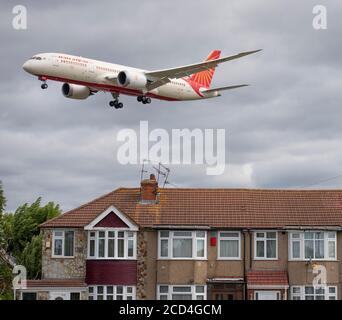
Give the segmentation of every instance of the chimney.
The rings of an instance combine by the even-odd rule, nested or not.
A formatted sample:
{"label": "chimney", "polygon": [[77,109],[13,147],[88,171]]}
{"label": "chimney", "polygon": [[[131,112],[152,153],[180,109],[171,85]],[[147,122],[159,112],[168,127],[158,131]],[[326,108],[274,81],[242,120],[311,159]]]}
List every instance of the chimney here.
{"label": "chimney", "polygon": [[141,183],[141,202],[144,203],[155,203],[157,202],[158,188],[158,184],[157,182],[154,174],[151,174],[149,179],[142,180]]}

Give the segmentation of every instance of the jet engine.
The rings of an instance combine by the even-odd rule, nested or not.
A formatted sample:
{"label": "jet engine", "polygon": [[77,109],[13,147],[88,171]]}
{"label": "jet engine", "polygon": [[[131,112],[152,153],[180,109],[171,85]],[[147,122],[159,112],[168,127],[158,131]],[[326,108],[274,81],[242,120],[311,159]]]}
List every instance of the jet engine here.
{"label": "jet engine", "polygon": [[65,97],[73,99],[85,99],[87,98],[92,94],[89,88],[85,86],[81,85],[72,84],[66,83],[65,82],[62,86],[62,92]]}
{"label": "jet engine", "polygon": [[143,73],[139,72],[131,71],[125,71],[127,70],[119,72],[117,79],[118,84],[123,87],[128,87],[132,88],[141,89],[145,88],[145,87],[147,83],[147,79],[145,75]]}

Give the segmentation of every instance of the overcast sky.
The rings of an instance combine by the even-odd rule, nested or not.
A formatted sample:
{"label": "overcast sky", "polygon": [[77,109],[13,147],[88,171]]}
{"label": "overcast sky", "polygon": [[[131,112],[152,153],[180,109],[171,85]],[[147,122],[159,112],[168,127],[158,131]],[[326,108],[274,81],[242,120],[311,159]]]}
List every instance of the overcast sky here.
{"label": "overcast sky", "polygon": [[[241,1],[158,1],[81,1],[34,1],[0,3],[1,70],[0,99],[0,175],[8,201],[7,211],[13,210],[20,204],[33,201],[41,195],[44,201],[56,201],[65,211],[121,186],[134,187],[139,186],[140,166],[120,165],[115,158],[120,143],[116,139],[118,131],[123,128],[139,129],[139,120],[148,120],[151,129],[163,128],[171,132],[171,128],[226,128],[226,170],[223,176],[207,176],[205,166],[171,166],[170,182],[180,187],[297,188],[342,174],[342,105],[341,101],[342,73],[341,19],[342,5],[340,1],[249,0]],[[109,94],[99,93],[83,101],[64,98],[61,92],[61,83],[50,81],[48,90],[41,90],[39,81],[22,70],[22,63],[35,53],[48,52],[62,52],[151,70],[177,66],[202,61],[212,49],[220,49],[226,55],[261,48],[263,52],[221,65],[216,71],[213,86],[251,83],[250,87],[224,92],[221,98],[191,102],[163,102],[155,100],[149,105],[143,105],[131,97],[120,97],[125,107],[117,111],[108,107]],[[17,4],[25,5],[28,12],[28,29],[19,31],[12,28],[12,7]],[[326,5],[328,12],[328,30],[314,30],[312,8],[318,4]],[[342,188],[342,178],[315,185],[315,188]]]}

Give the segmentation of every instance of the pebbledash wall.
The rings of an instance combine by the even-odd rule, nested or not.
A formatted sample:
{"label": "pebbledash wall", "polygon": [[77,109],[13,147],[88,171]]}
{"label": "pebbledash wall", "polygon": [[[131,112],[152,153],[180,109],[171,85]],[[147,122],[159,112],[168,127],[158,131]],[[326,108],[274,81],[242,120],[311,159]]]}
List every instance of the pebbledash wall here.
{"label": "pebbledash wall", "polygon": [[53,237],[53,229],[43,229],[43,244],[42,267],[42,278],[45,279],[80,279],[84,280],[86,275],[87,244],[87,234],[84,230],[80,229],[71,229],[75,231],[74,236],[74,253],[73,257],[54,258],[52,254],[53,245],[52,241]]}
{"label": "pebbledash wall", "polygon": [[[141,182],[141,188],[121,188],[66,213],[41,225],[43,235],[42,280],[31,281],[26,293],[35,292],[37,299],[52,299],[60,292],[79,293],[79,299],[104,298],[105,294],[90,292],[99,286],[108,290],[130,290],[134,287],[134,293],[126,291],[121,298],[152,299],[161,298],[160,286],[168,292],[162,298],[180,295],[172,291],[176,286],[191,287],[193,298],[220,299],[256,299],[270,297],[275,292],[278,299],[307,298],[305,290],[312,291],[315,265],[325,266],[327,273],[327,287],[323,296],[318,291],[311,296],[342,299],[342,190],[263,190],[233,189],[159,189],[154,177]],[[335,238],[336,253],[332,259],[293,259],[290,255],[291,242],[289,237],[293,232],[298,233],[304,232],[331,233]],[[197,255],[190,258],[170,258],[173,240],[168,239],[169,255],[160,258],[160,231],[172,233],[176,231],[191,231],[194,236],[198,231],[205,234],[205,256],[201,259]],[[110,230],[125,230],[125,247],[130,236],[134,241],[134,256],[129,256],[127,252],[120,258],[99,258],[88,253],[91,233],[105,231],[109,234]],[[221,231],[239,234],[239,256],[227,259],[219,257],[219,235]],[[255,241],[257,233],[276,233],[276,258],[256,257]],[[74,231],[73,256],[53,256],[55,231]],[[324,239],[324,251],[327,256],[329,241]],[[302,234],[301,251],[303,257],[304,247],[304,234]],[[197,235],[191,242],[197,244]],[[21,298],[19,290],[16,297]]]}
{"label": "pebbledash wall", "polygon": [[[315,275],[312,271],[307,261],[289,261],[288,252],[288,232],[278,231],[278,260],[254,260],[253,255],[254,250],[253,241],[253,234],[247,231],[242,239],[240,245],[241,253],[241,259],[232,261],[218,260],[217,253],[217,246],[211,246],[208,240],[207,247],[207,260],[164,260],[158,259],[158,231],[154,230],[139,231],[137,237],[137,260],[125,261],[87,260],[86,243],[87,245],[86,234],[83,230],[75,229],[75,254],[73,258],[53,258],[49,242],[52,236],[52,229],[44,229],[43,258],[42,266],[43,274],[43,279],[77,279],[84,280],[88,285],[101,284],[105,285],[112,284],[131,285],[136,286],[136,299],[157,299],[156,284],[173,285],[207,285],[208,279],[229,277],[244,277],[249,270],[287,270],[289,286],[311,284]],[[338,297],[341,297],[342,274],[340,268],[342,253],[342,234],[340,231],[337,235],[337,261],[319,261],[319,264],[325,266],[327,271],[327,284],[338,287]],[[289,297],[289,292],[279,288],[282,299]],[[38,299],[48,299],[48,292],[39,292]],[[95,262],[95,265],[90,267],[92,275],[85,271],[87,266],[89,266],[89,262]],[[253,299],[254,290],[248,290],[246,298]],[[87,291],[81,294],[81,299],[87,299]],[[109,269],[102,266],[109,263]],[[112,282],[107,281],[110,277]]]}

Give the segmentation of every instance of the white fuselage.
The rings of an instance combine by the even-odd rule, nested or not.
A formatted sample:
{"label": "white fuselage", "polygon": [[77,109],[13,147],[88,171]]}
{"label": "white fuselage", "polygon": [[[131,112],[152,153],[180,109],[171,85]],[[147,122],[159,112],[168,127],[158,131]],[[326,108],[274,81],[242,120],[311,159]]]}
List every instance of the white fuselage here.
{"label": "white fuselage", "polygon": [[209,95],[201,93],[202,88],[197,87],[185,78],[172,80],[168,83],[150,91],[130,86],[122,87],[115,80],[120,71],[124,71],[140,73],[147,72],[144,70],[105,62],[82,57],[59,53],[44,53],[38,54],[25,62],[23,66],[24,70],[38,77],[42,80],[52,80],[86,86],[93,92],[100,91],[106,91],[118,94],[124,94],[136,96],[143,95],[164,100],[193,100],[213,97],[218,95],[214,93]]}

